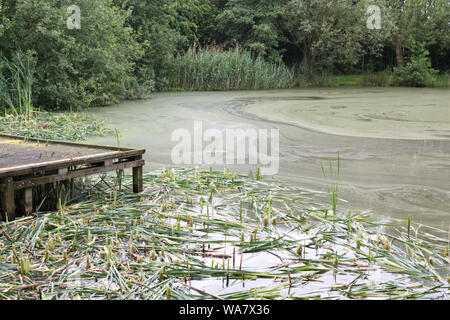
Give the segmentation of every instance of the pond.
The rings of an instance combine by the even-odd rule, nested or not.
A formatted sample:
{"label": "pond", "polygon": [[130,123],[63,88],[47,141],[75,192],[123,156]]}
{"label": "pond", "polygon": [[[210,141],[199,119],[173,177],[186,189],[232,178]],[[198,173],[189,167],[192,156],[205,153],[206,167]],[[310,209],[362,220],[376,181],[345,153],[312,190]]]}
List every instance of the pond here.
{"label": "pond", "polygon": [[[217,92],[185,92],[155,93],[150,100],[130,101],[108,107],[92,109],[93,116],[105,121],[110,128],[115,128],[120,132],[119,142],[121,146],[146,148],[147,171],[172,166],[171,150],[177,143],[170,140],[172,132],[180,128],[193,132],[194,121],[202,121],[203,127],[223,130],[231,128],[254,129],[280,129],[280,165],[276,179],[314,190],[326,191],[317,195],[319,202],[328,203],[327,189],[336,182],[323,174],[322,166],[328,168],[330,158],[334,166],[339,153],[340,165],[338,207],[342,210],[351,209],[370,213],[381,219],[405,221],[410,214],[413,221],[448,231],[450,222],[450,91],[445,89],[387,88],[316,88],[281,90]],[[116,136],[92,138],[93,143],[117,145]],[[251,169],[255,172],[255,165],[231,165],[230,170],[246,173]]]}

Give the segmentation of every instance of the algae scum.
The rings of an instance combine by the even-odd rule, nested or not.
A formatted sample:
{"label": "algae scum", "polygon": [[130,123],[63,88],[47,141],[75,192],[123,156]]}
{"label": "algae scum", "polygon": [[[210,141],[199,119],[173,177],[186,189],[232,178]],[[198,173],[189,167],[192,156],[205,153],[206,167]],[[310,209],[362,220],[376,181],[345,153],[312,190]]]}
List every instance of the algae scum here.
{"label": "algae scum", "polygon": [[[130,101],[114,106],[92,109],[92,115],[120,133],[120,145],[124,147],[146,148],[146,170],[156,170],[173,165],[171,158],[171,150],[177,143],[171,140],[171,134],[178,129],[188,130],[193,135],[194,121],[202,121],[204,130],[216,129],[222,132],[228,129],[250,129],[279,130],[280,144],[279,164],[281,168],[275,179],[315,190],[327,192],[329,181],[323,177],[321,165],[340,154],[341,170],[339,185],[341,198],[347,200],[340,202],[340,209],[368,212],[383,220],[406,220],[409,214],[414,221],[441,229],[449,230],[450,196],[450,90],[407,88],[311,88],[307,89],[221,92],[177,92],[154,94],[150,100]],[[117,138],[113,135],[89,139],[91,143],[117,146]],[[256,171],[255,165],[229,165],[231,171],[247,174],[251,170]],[[315,199],[326,204],[327,197]],[[222,171],[224,166],[214,166],[216,170]]]}
{"label": "algae scum", "polygon": [[[127,102],[117,106],[95,109],[91,114],[121,134],[92,138],[90,143],[146,148],[145,191],[139,195],[128,193],[131,183],[129,176],[123,182],[107,175],[84,181],[83,201],[63,207],[57,211],[2,224],[0,242],[0,299],[408,299],[448,299],[450,267],[449,259],[450,151],[450,115],[448,90],[387,88],[378,89],[355,88],[224,92],[156,93],[151,100]],[[280,173],[275,177],[259,177],[254,166],[242,165],[229,166],[232,173],[222,167],[160,170],[171,165],[171,132],[180,128],[192,131],[193,121],[202,121],[204,129],[280,129]],[[334,175],[337,163],[337,154],[340,162],[339,176]]]}
{"label": "algae scum", "polygon": [[[384,232],[388,226],[360,213],[334,211],[314,203],[315,191],[227,172],[183,170],[170,170],[145,174],[145,191],[138,195],[120,191],[116,180],[105,176],[99,182],[90,184],[88,200],[65,207],[56,212],[21,219],[3,224],[0,242],[0,299],[281,299],[361,299],[448,298],[449,243],[447,233],[427,227],[415,224],[390,226],[391,232]],[[124,191],[129,188],[130,180],[129,176],[122,183]]]}

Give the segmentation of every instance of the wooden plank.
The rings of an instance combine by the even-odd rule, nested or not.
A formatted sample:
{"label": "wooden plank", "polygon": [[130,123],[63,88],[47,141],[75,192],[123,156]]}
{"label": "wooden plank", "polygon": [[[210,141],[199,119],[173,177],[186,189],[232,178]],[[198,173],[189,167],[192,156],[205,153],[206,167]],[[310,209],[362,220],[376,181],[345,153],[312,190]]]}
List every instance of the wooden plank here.
{"label": "wooden plank", "polygon": [[74,142],[58,140],[45,139],[39,138],[27,137],[5,134],[0,134],[0,138],[19,140],[26,142],[28,141],[30,142],[56,144],[68,146],[72,146],[88,148],[92,148],[104,150],[121,151],[132,151],[137,149],[119,147],[105,146],[102,145],[88,144]]}
{"label": "wooden plank", "polygon": [[56,174],[45,176],[29,178],[25,178],[25,180],[17,181],[14,184],[16,190],[34,186],[66,180],[101,173],[122,169],[130,168],[135,167],[141,167],[145,165],[145,160],[135,160],[133,161],[123,162],[117,163],[107,167],[95,167],[71,171],[66,174],[61,174],[63,175]]}
{"label": "wooden plank", "polygon": [[21,206],[20,210],[23,215],[28,216],[32,214],[33,210],[32,186],[28,188],[22,189],[20,192],[20,202]]}
{"label": "wooden plank", "polygon": [[4,179],[3,180],[3,184],[5,185],[5,189],[1,194],[2,199],[1,199],[3,212],[5,215],[4,219],[7,216],[8,221],[11,221],[15,219],[15,208],[14,187],[14,182],[12,177],[8,177]]}
{"label": "wooden plank", "polygon": [[133,192],[136,193],[141,193],[143,190],[143,170],[142,166],[138,166],[140,167],[133,167]]}
{"label": "wooden plank", "polygon": [[104,160],[115,159],[130,158],[142,155],[146,150],[134,150],[130,151],[113,153],[109,152],[98,155],[90,155],[72,159],[53,161],[10,168],[4,168],[0,169],[0,177],[9,176],[7,177],[29,174],[44,170],[54,170],[62,167],[77,166],[75,165],[87,164],[104,161]]}
{"label": "wooden plank", "polygon": [[58,174],[61,175],[67,174],[69,170],[68,168],[61,168],[59,169],[58,170]]}
{"label": "wooden plank", "polygon": [[[7,157],[0,162],[0,198],[2,211],[7,214],[7,220],[14,220],[16,214],[30,215],[33,211],[33,186],[54,183],[58,184],[62,181],[90,175],[129,168],[133,168],[133,190],[138,193],[143,191],[143,167],[145,163],[141,156],[147,151],[140,149],[120,148],[70,142],[33,138],[26,138],[17,136],[0,134],[0,142],[2,150],[5,150]],[[19,197],[16,209],[14,196],[16,192]],[[3,213],[0,212],[0,219]]]}

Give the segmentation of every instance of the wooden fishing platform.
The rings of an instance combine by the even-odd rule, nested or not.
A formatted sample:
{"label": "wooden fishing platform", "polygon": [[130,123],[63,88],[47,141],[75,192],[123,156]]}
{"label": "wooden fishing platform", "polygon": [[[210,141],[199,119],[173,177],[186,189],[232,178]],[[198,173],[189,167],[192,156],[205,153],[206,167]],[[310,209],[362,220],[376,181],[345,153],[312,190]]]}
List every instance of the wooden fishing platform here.
{"label": "wooden fishing platform", "polygon": [[0,201],[2,210],[0,210],[0,220],[5,218],[4,213],[10,222],[16,218],[16,210],[19,214],[26,215],[32,214],[33,208],[33,195],[32,188],[35,186],[58,182],[75,178],[123,169],[132,168],[133,172],[133,192],[139,193],[143,190],[142,169],[145,163],[143,156],[146,150],[140,149],[121,148],[33,138],[28,138],[17,136],[0,134]]}

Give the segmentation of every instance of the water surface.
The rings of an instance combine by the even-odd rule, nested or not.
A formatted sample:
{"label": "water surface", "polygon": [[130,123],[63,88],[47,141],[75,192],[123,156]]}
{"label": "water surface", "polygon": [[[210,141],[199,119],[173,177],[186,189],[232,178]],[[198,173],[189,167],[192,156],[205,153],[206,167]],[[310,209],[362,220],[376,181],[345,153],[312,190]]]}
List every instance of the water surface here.
{"label": "water surface", "polygon": [[[98,118],[104,120],[109,128],[117,128],[120,133],[120,145],[124,147],[146,148],[146,170],[172,166],[171,151],[176,143],[171,141],[171,133],[175,130],[181,128],[193,131],[194,121],[202,120],[204,129],[265,128],[280,129],[280,172],[275,178],[313,190],[324,191],[335,181],[324,176],[322,166],[328,166],[328,159],[336,159],[339,152],[341,163],[340,188],[338,208],[364,211],[382,219],[405,220],[410,214],[413,221],[448,230],[450,221],[450,91],[445,89],[378,88],[339,88],[335,89],[303,89],[256,91],[156,93],[149,100],[130,101],[113,106],[93,109],[92,113]],[[90,143],[117,145],[116,136],[91,138]],[[231,170],[247,173],[252,166],[230,166]],[[317,202],[326,205],[328,200],[326,194],[320,193]]]}

